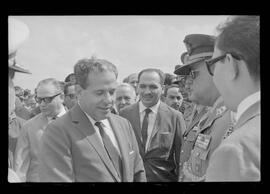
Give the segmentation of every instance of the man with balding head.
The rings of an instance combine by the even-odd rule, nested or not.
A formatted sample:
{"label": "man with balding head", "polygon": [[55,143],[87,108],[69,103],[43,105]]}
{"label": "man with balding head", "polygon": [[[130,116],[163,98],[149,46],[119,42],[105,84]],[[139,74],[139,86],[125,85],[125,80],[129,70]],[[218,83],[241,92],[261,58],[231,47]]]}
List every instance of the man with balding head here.
{"label": "man with balding head", "polygon": [[38,82],[37,89],[36,100],[39,105],[41,112],[26,122],[23,126],[22,132],[18,139],[18,142],[15,154],[15,169],[17,173],[20,177],[23,182],[39,182],[39,176],[38,171],[40,146],[40,141],[43,134],[48,124],[66,113],[63,103],[64,99],[64,94],[61,85],[59,81],[53,78],[49,78]]}
{"label": "man with balding head", "polygon": [[127,106],[132,104],[136,102],[136,93],[134,87],[127,83],[122,83],[116,88],[115,95],[115,104],[118,112],[119,114],[120,110]]}
{"label": "man with balding head", "polygon": [[140,101],[123,109],[120,113],[120,115],[129,120],[132,126],[136,136],[141,156],[143,159],[146,172],[147,182],[166,182],[177,181],[179,166],[178,168],[181,147],[182,141],[181,137],[182,135],[181,131],[185,131],[185,123],[181,113],[175,110],[164,103],[160,99],[164,85],[164,74],[161,70],[148,68],[141,71],[138,76],[139,80],[138,90],[140,97]]}

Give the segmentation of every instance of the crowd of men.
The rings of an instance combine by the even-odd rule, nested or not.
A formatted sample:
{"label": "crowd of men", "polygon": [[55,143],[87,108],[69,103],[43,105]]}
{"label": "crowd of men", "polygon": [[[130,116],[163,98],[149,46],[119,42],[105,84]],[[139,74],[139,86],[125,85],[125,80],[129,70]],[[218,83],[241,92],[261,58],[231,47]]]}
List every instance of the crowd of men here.
{"label": "crowd of men", "polygon": [[181,56],[182,65],[172,66],[172,73],[165,73],[153,66],[128,75],[121,83],[117,80],[118,76],[117,66],[108,60],[94,57],[79,59],[74,66],[74,72],[70,73],[63,82],[52,78],[45,78],[38,83],[33,94],[13,84],[14,77],[18,72],[30,74],[16,63],[16,52],[29,35],[29,29],[24,23],[13,18],[9,18],[9,129],[8,182],[193,182],[216,181],[261,181],[260,164],[261,142],[260,107],[260,16],[232,16],[217,27],[219,34],[215,36],[204,34],[187,34],[183,41],[187,50]]}

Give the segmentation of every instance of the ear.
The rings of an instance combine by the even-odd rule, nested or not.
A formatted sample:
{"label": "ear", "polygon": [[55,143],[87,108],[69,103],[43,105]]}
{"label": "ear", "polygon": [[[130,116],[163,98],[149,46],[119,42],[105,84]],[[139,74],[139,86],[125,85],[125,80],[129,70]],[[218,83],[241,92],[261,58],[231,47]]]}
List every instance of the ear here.
{"label": "ear", "polygon": [[233,58],[231,54],[227,54],[225,59],[226,61],[227,68],[227,72],[226,73],[229,80],[235,80],[238,76],[239,70],[238,65],[238,61]]}

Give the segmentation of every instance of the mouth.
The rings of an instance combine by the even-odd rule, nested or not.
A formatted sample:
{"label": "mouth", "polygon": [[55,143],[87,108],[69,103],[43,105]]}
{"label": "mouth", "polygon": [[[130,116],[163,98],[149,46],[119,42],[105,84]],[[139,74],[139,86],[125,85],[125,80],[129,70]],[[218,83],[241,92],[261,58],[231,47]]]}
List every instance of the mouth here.
{"label": "mouth", "polygon": [[99,107],[99,109],[103,112],[110,112],[111,108],[112,107],[104,107],[106,108]]}

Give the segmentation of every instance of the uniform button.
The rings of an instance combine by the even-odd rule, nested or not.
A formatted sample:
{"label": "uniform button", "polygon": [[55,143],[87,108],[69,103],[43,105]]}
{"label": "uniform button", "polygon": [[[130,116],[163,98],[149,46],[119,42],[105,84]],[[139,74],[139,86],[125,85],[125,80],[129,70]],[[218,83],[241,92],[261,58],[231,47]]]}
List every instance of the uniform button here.
{"label": "uniform button", "polygon": [[181,154],[182,153],[185,151],[181,150]]}
{"label": "uniform button", "polygon": [[188,137],[184,137],[184,140],[188,139],[186,138]]}

